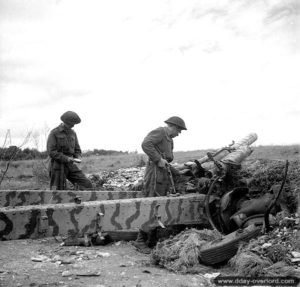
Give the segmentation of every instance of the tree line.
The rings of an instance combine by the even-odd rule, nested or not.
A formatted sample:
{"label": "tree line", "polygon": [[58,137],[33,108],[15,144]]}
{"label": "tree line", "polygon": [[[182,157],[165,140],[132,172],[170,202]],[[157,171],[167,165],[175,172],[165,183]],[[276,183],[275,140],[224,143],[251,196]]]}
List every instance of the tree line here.
{"label": "tree line", "polygon": [[[40,151],[34,148],[25,148],[23,149],[19,147],[15,146],[10,146],[6,148],[0,148],[0,160],[4,161],[15,160],[23,160],[42,159],[46,159],[48,155],[46,151]],[[93,149],[95,150],[90,150],[83,152],[83,156],[91,156],[96,155],[94,156],[107,155],[111,155],[128,154],[128,151],[119,151],[111,150],[97,149]]]}

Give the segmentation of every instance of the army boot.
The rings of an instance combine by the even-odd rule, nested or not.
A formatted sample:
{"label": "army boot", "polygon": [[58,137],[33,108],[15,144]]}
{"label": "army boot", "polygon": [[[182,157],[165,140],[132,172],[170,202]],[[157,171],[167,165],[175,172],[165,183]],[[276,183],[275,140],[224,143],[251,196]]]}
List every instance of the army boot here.
{"label": "army boot", "polygon": [[149,232],[147,238],[146,245],[151,248],[152,248],[156,245],[158,240],[157,233],[158,228],[151,228]]}
{"label": "army boot", "polygon": [[138,251],[145,254],[149,254],[151,253],[151,249],[147,246],[146,242],[147,240],[147,233],[141,230],[139,230],[138,235],[136,240],[132,243],[134,247],[136,247]]}

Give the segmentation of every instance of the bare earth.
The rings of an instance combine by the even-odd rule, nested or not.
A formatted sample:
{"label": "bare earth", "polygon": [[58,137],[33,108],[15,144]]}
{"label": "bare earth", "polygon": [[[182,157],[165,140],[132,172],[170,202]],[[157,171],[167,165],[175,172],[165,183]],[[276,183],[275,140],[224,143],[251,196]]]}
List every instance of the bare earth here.
{"label": "bare earth", "polygon": [[204,266],[200,274],[176,274],[150,264],[149,256],[137,252],[130,242],[118,242],[103,246],[86,247],[76,246],[60,246],[60,243],[52,239],[30,240],[0,241],[0,286],[92,286],[97,287],[120,286],[133,286],[137,287],[158,286],[186,287],[197,286],[214,286],[208,277],[219,270]]}

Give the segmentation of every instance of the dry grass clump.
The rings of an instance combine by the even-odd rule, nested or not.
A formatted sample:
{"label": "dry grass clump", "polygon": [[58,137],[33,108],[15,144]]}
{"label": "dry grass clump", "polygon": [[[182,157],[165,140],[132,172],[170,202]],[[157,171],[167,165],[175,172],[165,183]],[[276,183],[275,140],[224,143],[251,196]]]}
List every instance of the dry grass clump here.
{"label": "dry grass clump", "polygon": [[264,271],[266,276],[274,277],[281,276],[286,277],[291,276],[300,277],[300,271],[295,269],[290,266],[289,266],[284,262],[280,261],[266,268],[265,269]]}
{"label": "dry grass clump", "polygon": [[189,269],[199,265],[199,259],[200,247],[207,242],[215,240],[220,238],[220,234],[215,231],[206,229],[200,230],[194,229],[190,229],[182,232],[177,235],[162,242],[158,243],[151,255],[151,260],[155,265],[159,265],[171,271],[187,273]]}
{"label": "dry grass clump", "polygon": [[269,277],[276,276],[281,276],[285,277],[290,276],[300,276],[300,271],[289,265],[285,261],[280,261],[274,264],[269,258],[259,256],[259,255],[249,250],[245,250],[241,247],[238,252],[234,257],[229,260],[229,265],[233,267],[234,271],[237,276],[243,276],[254,277],[265,276]]}
{"label": "dry grass clump", "polygon": [[274,263],[281,262],[279,261],[284,261],[286,257],[288,250],[286,247],[280,244],[275,244],[277,245],[270,246],[270,247],[266,249],[265,254],[266,252],[266,257],[272,261]]}
{"label": "dry grass clump", "polygon": [[238,276],[246,276],[255,277],[264,275],[264,268],[272,266],[272,262],[266,258],[261,258],[260,256],[249,250],[243,250],[243,248],[240,248],[238,252],[234,257],[229,260],[229,265],[232,266],[235,272]]}

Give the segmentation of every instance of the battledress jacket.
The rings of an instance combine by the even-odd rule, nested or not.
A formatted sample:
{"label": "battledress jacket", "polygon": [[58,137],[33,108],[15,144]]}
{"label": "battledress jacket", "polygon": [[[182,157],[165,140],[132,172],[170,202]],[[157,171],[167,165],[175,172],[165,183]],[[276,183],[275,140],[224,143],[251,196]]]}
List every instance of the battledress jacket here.
{"label": "battledress jacket", "polygon": [[170,163],[173,159],[173,139],[169,137],[165,127],[159,127],[148,134],[145,138],[142,143],[142,148],[149,158],[146,168],[144,177],[144,181],[143,194],[146,197],[165,196],[169,190],[170,186],[167,170],[163,168],[158,167],[158,163],[162,157]]}
{"label": "battledress jacket", "polygon": [[81,149],[79,145],[77,136],[75,131],[71,129],[68,129],[62,124],[50,132],[47,142],[47,151],[51,159],[59,163],[68,163],[68,157],[77,158],[81,156]]}
{"label": "battledress jacket", "polygon": [[64,190],[66,186],[65,177],[74,184],[77,183],[80,187],[87,188],[93,188],[91,183],[77,166],[77,165],[72,162],[68,162],[68,157],[75,158],[79,158],[81,155],[81,150],[78,141],[77,136],[74,130],[66,128],[62,123],[61,125],[51,131],[48,137],[47,144],[47,150],[48,154],[51,159],[49,166],[50,184],[50,188],[55,185],[58,190]]}

